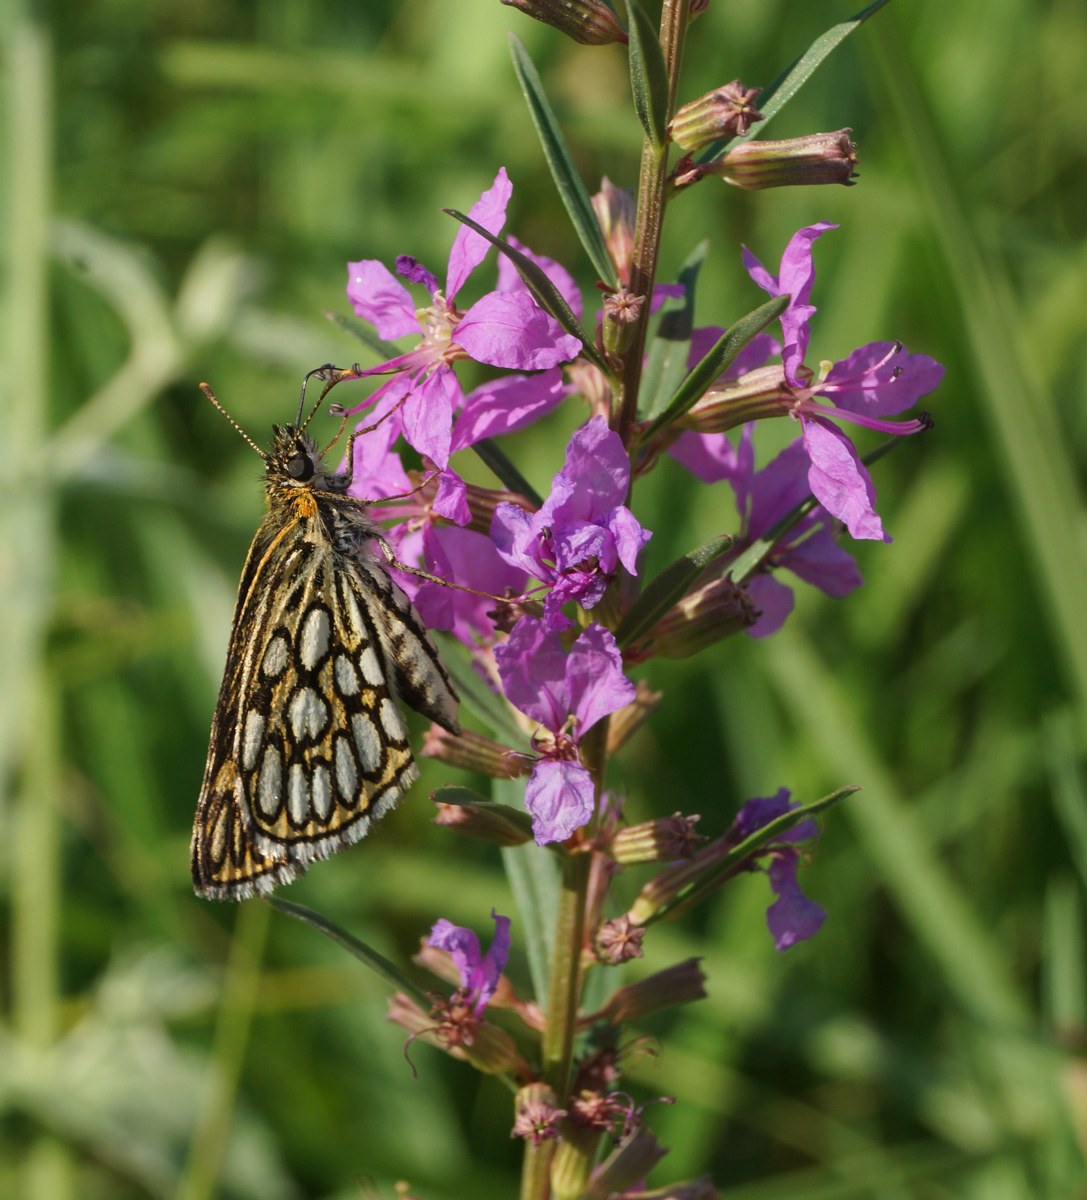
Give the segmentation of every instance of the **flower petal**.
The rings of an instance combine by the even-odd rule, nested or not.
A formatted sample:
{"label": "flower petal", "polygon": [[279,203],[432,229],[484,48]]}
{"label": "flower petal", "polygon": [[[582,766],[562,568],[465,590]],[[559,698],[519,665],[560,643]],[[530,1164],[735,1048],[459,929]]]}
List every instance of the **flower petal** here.
{"label": "flower petal", "polygon": [[467,987],[474,971],[478,968],[482,960],[482,955],[478,938],[474,931],[454,924],[443,917],[433,925],[428,940],[428,945],[435,948],[445,950],[450,954],[461,976],[461,985]]}
{"label": "flower petal", "polygon": [[459,526],[464,526],[470,523],[472,516],[467,501],[467,489],[464,480],[452,469],[446,468],[439,476],[438,488],[432,505],[434,512]]}
{"label": "flower petal", "polygon": [[455,451],[468,447],[483,439],[519,430],[531,424],[555,408],[572,389],[563,382],[561,369],[555,368],[537,375],[513,375],[500,377],[477,388],[466,397],[464,408],[453,426],[451,450]]}
{"label": "flower petal", "polygon": [[685,430],[668,449],[669,454],[703,482],[711,484],[725,479],[734,480],[739,469],[736,449],[725,433],[700,434]]}
{"label": "flower petal", "polygon": [[779,630],[794,608],[795,600],[793,590],[787,585],[768,574],[760,574],[755,576],[747,586],[746,591],[760,615],[754,624],[747,628],[745,632],[751,637],[758,638],[769,636]]}
{"label": "flower petal", "polygon": [[[611,533],[619,560],[630,574],[637,575],[637,559],[641,550],[652,537],[652,533],[642,527],[633,514],[625,505],[620,505],[603,517],[603,523],[607,530]],[[605,567],[609,572],[613,568]]]}
{"label": "flower petal", "polygon": [[491,915],[495,923],[495,932],[490,947],[471,974],[468,985],[473,1003],[473,1012],[478,1016],[483,1010],[495,992],[500,977],[508,960],[511,941],[510,928],[510,919],[499,915],[492,908]]}
{"label": "flower petal", "polygon": [[856,562],[852,555],[837,543],[830,529],[822,526],[777,557],[777,563],[832,597],[840,598],[860,586],[863,581]]}
{"label": "flower petal", "polygon": [[867,470],[860,461],[849,439],[823,418],[803,419],[804,440],[812,462],[808,475],[811,491],[830,514],[843,521],[854,538],[890,541],[874,508],[875,490]]}
{"label": "flower petal", "polygon": [[450,450],[452,413],[461,399],[459,384],[452,369],[443,365],[426,377],[407,399],[402,410],[402,418],[404,435],[409,444],[444,470],[448,465]]}
{"label": "flower petal", "polygon": [[800,941],[810,938],[820,929],[826,918],[826,912],[821,906],[805,896],[796,881],[797,856],[795,852],[784,852],[773,860],[768,869],[772,889],[779,898],[767,911],[767,923],[777,951],[783,951]]}
{"label": "flower petal", "polygon": [[561,729],[570,710],[566,678],[566,657],[556,635],[547,631],[537,618],[522,617],[513,628],[506,642],[496,646],[494,652],[498,671],[507,699],[528,716],[555,734]]}
{"label": "flower petal", "polygon": [[874,342],[858,348],[844,360],[835,363],[824,382],[817,392],[832,400],[838,407],[869,416],[884,416],[897,414],[912,406],[939,385],[946,369],[928,355],[910,354],[903,347],[892,355],[894,343]]}
{"label": "flower petal", "polygon": [[[580,289],[571,274],[559,263],[545,256],[535,254],[514,236],[510,234],[506,240],[510,246],[519,251],[541,268],[558,290],[578,319],[581,319],[583,308]],[[528,291],[515,266],[504,253],[498,256],[498,272],[497,291],[504,292]]]}
{"label": "flower petal", "polygon": [[581,349],[581,340],[564,332],[558,322],[538,306],[529,292],[490,292],[469,308],[453,332],[454,341],[476,361],[507,369],[536,370],[551,368],[575,358]]}
{"label": "flower petal", "polygon": [[629,484],[630,465],[627,453],[619,436],[609,428],[605,417],[599,415],[592,418],[572,435],[567,448],[564,468],[553,480],[553,493],[562,492],[561,499],[552,504],[553,496],[549,496],[541,512],[546,510],[551,526],[576,520],[593,521],[616,506],[625,502]]}
{"label": "flower petal", "polygon": [[492,520],[490,535],[500,556],[512,566],[521,568],[536,578],[549,582],[554,576],[554,572],[541,561],[537,518],[517,505],[507,501],[497,505]]}
{"label": "flower petal", "polygon": [[382,339],[389,340],[420,333],[420,327],[415,315],[415,306],[409,293],[379,260],[362,260],[348,263],[347,296],[358,316],[372,323]]}
{"label": "flower petal", "polygon": [[579,739],[599,720],[633,701],[636,693],[635,685],[623,674],[621,653],[611,632],[595,622],[585,628],[574,643],[567,658],[565,674],[570,709],[577,718],[577,732]]}
{"label": "flower petal", "polygon": [[526,785],[525,804],[533,819],[533,835],[536,842],[541,845],[564,840],[590,820],[594,805],[594,789],[591,776],[586,768],[576,763],[544,759],[536,764]]}
{"label": "flower petal", "polygon": [[[490,247],[490,242],[463,224],[459,228],[453,243],[448,262],[446,297],[451,303],[474,268],[482,262]],[[505,223],[506,210],[512,191],[512,185],[504,167],[499,169],[491,188],[484,192],[469,211],[468,216],[492,234],[499,234]]]}

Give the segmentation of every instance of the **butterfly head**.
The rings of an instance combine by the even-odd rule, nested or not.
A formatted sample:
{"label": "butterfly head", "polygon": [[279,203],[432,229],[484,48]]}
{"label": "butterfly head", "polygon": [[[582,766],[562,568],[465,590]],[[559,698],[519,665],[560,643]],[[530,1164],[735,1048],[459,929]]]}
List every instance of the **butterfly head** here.
{"label": "butterfly head", "polygon": [[266,468],[268,480],[284,487],[312,487],[316,479],[325,475],[325,469],[314,441],[292,425],[273,425],[274,436],[272,449],[266,456]]}

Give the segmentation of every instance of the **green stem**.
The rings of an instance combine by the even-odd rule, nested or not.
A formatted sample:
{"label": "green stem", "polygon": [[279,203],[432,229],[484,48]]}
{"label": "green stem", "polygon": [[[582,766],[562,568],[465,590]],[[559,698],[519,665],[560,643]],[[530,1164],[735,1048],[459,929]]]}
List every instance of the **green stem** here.
{"label": "green stem", "polygon": [[[621,388],[622,396],[618,420],[618,431],[627,445],[637,418],[637,407],[653,285],[656,277],[665,204],[665,185],[668,161],[667,148],[656,149],[648,137],[644,140],[640,169],[634,247],[631,264],[629,289],[634,295],[645,297],[632,342],[624,357]],[[686,32],[689,21],[689,0],[663,0],[660,40],[668,71],[670,90],[668,112],[670,118],[674,109]]]}
{"label": "green stem", "polygon": [[205,1096],[176,1195],[177,1200],[210,1200],[218,1194],[218,1179],[227,1150],[232,1115],[260,979],[260,964],[269,921],[270,906],[255,900],[242,905],[237,916],[215,1032]]}
{"label": "green stem", "polygon": [[523,1164],[519,1200],[549,1200],[550,1192],[550,1169],[557,1143],[552,1140],[546,1140],[535,1146],[531,1141],[526,1142]]}
{"label": "green stem", "polygon": [[550,987],[542,1049],[544,1079],[552,1088],[561,1105],[567,1091],[580,991],[580,964],[584,935],[584,913],[591,861],[587,854],[579,854],[571,857],[564,865],[562,888],[559,899],[555,938],[550,973]]}

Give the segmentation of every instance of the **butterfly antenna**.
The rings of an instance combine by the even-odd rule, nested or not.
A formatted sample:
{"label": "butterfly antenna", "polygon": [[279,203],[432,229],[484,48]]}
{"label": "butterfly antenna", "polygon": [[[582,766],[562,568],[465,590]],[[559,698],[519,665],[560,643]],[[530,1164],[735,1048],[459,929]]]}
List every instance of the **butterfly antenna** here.
{"label": "butterfly antenna", "polygon": [[209,384],[200,381],[199,387],[206,397],[244,439],[263,459],[267,458],[265,453],[245,431],[235,419],[228,413],[215,396]]}
{"label": "butterfly antenna", "polygon": [[[358,378],[362,373],[362,367],[357,363],[347,368],[339,368],[329,363],[307,373],[302,384],[299,406],[295,426],[299,432],[305,429],[320,407],[328,393],[339,383],[349,379]],[[315,376],[325,382],[325,386],[309,414],[303,422],[302,417],[306,391],[309,380]]]}

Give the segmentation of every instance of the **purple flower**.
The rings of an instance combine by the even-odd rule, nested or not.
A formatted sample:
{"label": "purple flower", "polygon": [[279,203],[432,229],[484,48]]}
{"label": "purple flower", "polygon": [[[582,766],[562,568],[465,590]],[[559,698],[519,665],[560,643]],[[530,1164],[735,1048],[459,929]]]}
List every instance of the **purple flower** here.
{"label": "purple flower", "polygon": [[[804,445],[810,460],[808,480],[812,492],[829,513],[843,521],[854,538],[890,541],[875,510],[875,491],[869,475],[848,438],[828,417],[895,434],[915,433],[926,427],[925,421],[890,422],[879,418],[902,412],[940,384],[945,368],[926,355],[910,355],[900,343],[876,342],[861,347],[818,377],[802,364],[810,337],[809,322],[816,309],[809,301],[814,275],[811,244],[834,224],[819,223],[799,230],[785,248],[778,277],[771,275],[745,246],[744,263],[753,280],[773,297],[788,293],[792,297],[780,320],[784,336],[783,367],[790,414],[801,422]],[[816,396],[829,399],[836,408],[816,403]]]}
{"label": "purple flower", "polygon": [[[464,225],[457,232],[449,258],[444,292],[433,274],[409,255],[397,258],[397,273],[427,290],[432,303],[419,310],[407,289],[377,259],[349,263],[348,296],[357,315],[373,323],[382,339],[395,339],[422,331],[422,339],[415,348],[361,374],[366,375],[390,374],[392,378],[367,400],[390,417],[411,445],[443,469],[448,466],[452,414],[463,398],[451,364],[464,357],[497,367],[525,371],[546,370],[575,357],[582,345],[537,305],[527,289],[502,288],[488,293],[465,311],[456,308],[454,300],[473,269],[483,261],[491,243]],[[504,168],[468,213],[473,220],[495,235],[502,229],[512,188]]]}
{"label": "purple flower", "polygon": [[539,845],[567,839],[592,816],[595,790],[589,771],[579,761],[578,742],[594,724],[635,699],[635,685],[623,675],[621,655],[612,633],[595,622],[584,629],[566,655],[556,634],[537,618],[521,617],[504,643],[494,647],[497,668],[507,700],[538,723],[550,737],[536,737],[541,752],[526,786],[525,803],[533,819],[533,836]]}
{"label": "purple flower", "polygon": [[573,600],[589,610],[600,600],[620,563],[632,574],[637,574],[637,556],[650,537],[625,506],[630,474],[629,458],[618,435],[609,429],[604,416],[596,416],[574,434],[568,445],[564,467],[554,478],[550,494],[539,511],[533,515],[511,502],[497,506],[490,532],[502,558],[552,587],[544,602],[544,626],[551,631],[566,629],[573,623],[560,611],[566,602]]}
{"label": "purple flower", "polygon": [[[767,922],[777,950],[784,951],[797,942],[810,938],[820,929],[826,918],[826,913],[821,906],[805,897],[796,880],[796,871],[800,856],[793,843],[804,841],[816,835],[819,830],[813,820],[806,820],[762,846],[755,854],[771,856],[767,871],[772,889],[777,898],[767,911]],[[773,797],[751,799],[739,810],[729,834],[730,843],[738,844],[777,818],[800,806],[789,802],[790,790],[783,788]]]}
{"label": "purple flower", "polygon": [[437,921],[432,928],[428,941],[429,946],[449,952],[460,974],[462,989],[467,993],[466,1000],[471,1007],[474,1016],[479,1017],[493,995],[508,958],[510,946],[510,919],[499,915],[492,909],[491,916],[495,923],[495,935],[486,954],[482,954],[478,938],[474,931],[453,924],[444,918]]}

